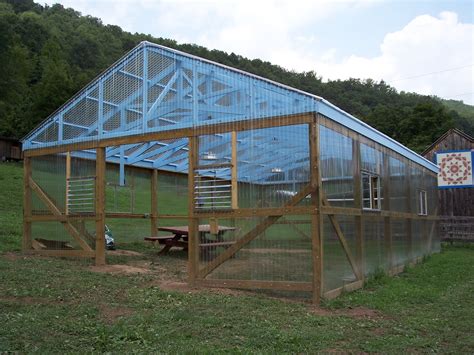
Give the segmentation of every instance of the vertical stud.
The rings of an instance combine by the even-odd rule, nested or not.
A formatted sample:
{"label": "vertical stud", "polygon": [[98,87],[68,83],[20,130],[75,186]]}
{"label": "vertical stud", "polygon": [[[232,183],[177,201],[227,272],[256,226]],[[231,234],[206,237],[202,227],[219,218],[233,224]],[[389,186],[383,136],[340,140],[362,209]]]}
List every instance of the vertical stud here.
{"label": "vertical stud", "polygon": [[189,230],[188,237],[188,263],[189,281],[191,284],[195,282],[198,277],[199,257],[199,240],[198,219],[194,216],[195,199],[194,201],[195,193],[195,182],[194,180],[195,168],[198,162],[198,143],[199,145],[198,137],[191,136],[189,139],[189,148],[188,152],[189,156],[188,173],[188,226]]}
{"label": "vertical stud", "polygon": [[151,173],[151,236],[153,237],[157,237],[158,233],[157,219],[158,211],[157,193],[158,177],[158,171],[154,168]]}
{"label": "vertical stud", "polygon": [[310,175],[312,191],[311,198],[312,204],[316,209],[315,213],[311,215],[312,247],[313,277],[313,304],[319,304],[321,296],[323,279],[322,272],[323,259],[322,252],[322,216],[320,212],[321,210],[321,197],[320,195],[321,183],[319,163],[319,123],[316,115],[314,122],[309,124],[309,140],[310,162]]}
{"label": "vertical stud", "polygon": [[32,198],[31,189],[29,181],[31,177],[32,173],[31,166],[31,157],[24,157],[24,170],[23,183],[24,187],[23,196],[23,237],[22,246],[23,252],[32,248],[32,238],[31,233],[32,231],[30,218],[32,214]]}
{"label": "vertical stud", "polygon": [[105,265],[105,235],[104,237],[105,229],[105,170],[106,166],[105,157],[105,148],[101,147],[96,149],[96,178],[95,182],[96,186],[95,188],[96,192],[95,200],[96,234],[96,266]]}

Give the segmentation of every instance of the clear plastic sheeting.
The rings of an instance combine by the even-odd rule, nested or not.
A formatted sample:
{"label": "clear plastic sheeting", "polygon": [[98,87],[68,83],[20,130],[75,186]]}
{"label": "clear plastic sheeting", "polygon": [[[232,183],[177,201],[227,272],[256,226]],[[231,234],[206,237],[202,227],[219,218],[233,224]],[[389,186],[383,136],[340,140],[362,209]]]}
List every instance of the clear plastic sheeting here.
{"label": "clear plastic sheeting", "polygon": [[353,175],[354,171],[353,150],[353,140],[349,137],[320,125],[320,150],[321,178],[325,195],[328,201],[332,206],[345,207],[354,207],[354,180]]}

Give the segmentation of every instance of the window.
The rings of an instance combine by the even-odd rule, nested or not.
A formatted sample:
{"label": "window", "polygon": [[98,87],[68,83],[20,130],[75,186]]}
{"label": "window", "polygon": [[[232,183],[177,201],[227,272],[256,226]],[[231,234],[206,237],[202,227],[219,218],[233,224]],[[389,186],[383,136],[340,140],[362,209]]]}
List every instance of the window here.
{"label": "window", "polygon": [[424,190],[419,190],[418,193],[418,200],[419,198],[418,205],[418,214],[421,215],[426,215],[428,214],[427,209],[427,192]]}
{"label": "window", "polygon": [[381,210],[381,196],[380,177],[374,174],[366,172],[362,172],[361,176],[362,178],[362,197],[363,201],[362,206],[365,209],[370,209]]}

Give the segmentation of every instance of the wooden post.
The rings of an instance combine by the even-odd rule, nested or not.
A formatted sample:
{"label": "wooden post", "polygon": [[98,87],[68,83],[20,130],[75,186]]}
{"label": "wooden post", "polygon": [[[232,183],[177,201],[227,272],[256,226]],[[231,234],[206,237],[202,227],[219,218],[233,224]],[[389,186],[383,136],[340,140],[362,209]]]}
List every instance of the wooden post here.
{"label": "wooden post", "polygon": [[322,188],[321,184],[319,158],[319,123],[316,115],[314,122],[309,124],[309,141],[310,163],[310,182],[312,190],[311,197],[312,205],[317,208],[317,213],[312,215],[311,216],[312,246],[313,278],[313,304],[319,304],[322,292],[322,283],[323,277],[322,273],[323,269],[322,242],[322,236],[321,193],[320,189]]}
{"label": "wooden post", "polygon": [[[389,159],[389,155],[385,153],[383,155],[383,170],[382,174],[383,190],[383,195],[382,193],[383,201],[383,210],[390,211],[390,183],[391,175],[390,177]],[[385,255],[387,259],[387,266],[389,271],[393,266],[393,251],[392,244],[391,221],[391,217],[384,217],[384,235]]]}
{"label": "wooden post", "polygon": [[231,201],[232,209],[238,209],[238,194],[237,171],[237,132],[232,131],[231,136],[231,161],[232,165],[231,174]]}
{"label": "wooden post", "polygon": [[[411,218],[406,218],[406,230],[407,246],[406,250],[407,254],[407,260],[414,261],[413,244],[413,236],[412,227],[413,223]],[[407,168],[406,177],[407,179],[406,184],[406,188],[405,192],[406,196],[406,213],[412,213],[412,206],[411,201],[413,192],[411,188],[411,182],[412,184],[411,175],[411,168],[410,164],[406,164],[406,170]]]}
{"label": "wooden post", "polygon": [[96,234],[96,244],[95,248],[96,258],[96,266],[105,265],[105,190],[105,170],[106,166],[105,155],[105,148],[101,147],[96,149],[96,169],[95,192],[96,193],[95,200]]}
{"label": "wooden post", "polygon": [[189,230],[188,241],[188,267],[189,283],[193,284],[199,276],[199,240],[198,219],[194,216],[195,199],[194,201],[195,182],[194,178],[195,172],[195,168],[198,164],[199,144],[199,137],[189,137],[189,148],[188,152],[189,156],[188,169],[188,226]]}
{"label": "wooden post", "polygon": [[71,176],[71,155],[69,151],[68,151],[66,155],[66,190],[65,195],[66,193],[65,200],[65,214],[68,215],[69,213],[68,203],[69,199],[68,197],[69,191],[69,180]]}
{"label": "wooden post", "polygon": [[[353,138],[352,143],[353,178],[353,189],[354,207],[362,211],[362,196],[361,167],[360,146],[360,142],[355,138]],[[363,233],[363,218],[361,214],[360,216],[355,216],[355,236],[356,246],[355,251],[356,257],[356,261],[362,277],[364,280],[365,272],[365,255]]]}
{"label": "wooden post", "polygon": [[154,168],[151,173],[151,236],[153,237],[157,237],[158,233],[157,217],[158,213],[157,191],[158,179],[158,171]]}
{"label": "wooden post", "polygon": [[24,189],[23,194],[23,235],[22,248],[24,252],[32,248],[32,229],[30,220],[32,213],[32,197],[31,188],[29,182],[32,174],[31,165],[31,158],[25,156],[24,161],[24,170],[23,185]]}

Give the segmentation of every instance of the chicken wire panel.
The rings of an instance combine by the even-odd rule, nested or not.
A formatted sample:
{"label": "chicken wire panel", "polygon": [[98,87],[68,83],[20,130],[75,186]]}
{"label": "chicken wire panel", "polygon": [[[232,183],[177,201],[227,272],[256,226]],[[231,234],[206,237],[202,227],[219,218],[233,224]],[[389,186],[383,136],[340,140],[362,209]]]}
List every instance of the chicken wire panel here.
{"label": "chicken wire panel", "polygon": [[[66,164],[65,155],[59,154],[54,155],[46,155],[31,158],[32,179],[47,196],[50,201],[63,213],[65,212],[66,190]],[[33,213],[52,213],[45,202],[40,198],[37,192],[33,190],[32,195],[32,207]]]}
{"label": "chicken wire panel", "polygon": [[[175,174],[162,171],[158,171],[157,195],[158,213],[166,215],[187,215],[188,207],[188,177],[184,174]],[[187,224],[187,220],[175,221],[182,224]]]}
{"label": "chicken wire panel", "polygon": [[[208,279],[226,279],[264,281],[287,281],[312,282],[311,223],[309,216],[305,215],[284,216],[260,234],[236,253],[232,258],[228,259],[207,276]],[[236,241],[243,237],[263,222],[268,217],[251,217],[235,219],[219,219],[217,224],[221,227],[231,227],[220,235],[201,234],[200,249],[200,268],[205,267]],[[199,224],[209,224],[208,219],[200,219]]]}
{"label": "chicken wire panel", "polygon": [[[341,245],[339,238],[335,231],[334,227],[328,216],[323,216],[323,246],[322,250],[323,268],[323,288],[324,292],[332,290],[356,281],[356,278],[345,252]],[[335,217],[338,225],[341,230],[343,235],[347,242],[348,248],[355,260],[357,260],[356,255],[355,224],[355,218],[352,216],[338,216]]]}
{"label": "chicken wire panel", "polygon": [[366,275],[370,275],[382,270],[388,269],[388,259],[385,251],[384,228],[384,219],[380,217],[363,218],[363,234],[365,258],[364,257],[365,265],[365,271]]}
{"label": "chicken wire panel", "polygon": [[354,172],[353,149],[353,140],[349,137],[328,128],[324,126],[320,126],[320,168],[322,184],[325,195],[332,206],[343,207],[354,207],[354,181],[353,176]]}
{"label": "chicken wire panel", "polygon": [[151,233],[150,228],[150,220],[145,218],[141,219],[112,218],[106,218],[105,223],[108,228],[110,233],[114,239],[114,242],[118,249],[122,247],[126,248],[126,244],[137,243],[139,247],[143,246],[144,241],[144,237],[148,237]]}
{"label": "chicken wire panel", "polygon": [[78,242],[70,233],[70,229],[72,228],[78,232],[82,240],[93,249],[95,249],[95,225],[94,221],[89,221],[77,219],[69,222],[70,226],[66,230],[65,225],[59,222],[33,222],[31,235],[33,242],[33,248],[37,250],[82,250],[82,248]]}
{"label": "chicken wire panel", "polygon": [[408,208],[409,206],[409,196],[407,196],[407,185],[408,183],[407,176],[409,173],[406,163],[398,159],[392,157],[388,157],[389,161],[389,168],[390,174],[389,178],[390,194],[389,198],[390,200],[390,209],[394,211],[409,212]]}
{"label": "chicken wire panel", "polygon": [[149,214],[151,211],[151,177],[152,171],[148,169],[140,169],[129,166],[125,166],[125,185],[120,184],[118,165],[108,165],[106,175],[107,179],[106,190],[106,211],[134,213],[135,214]]}

